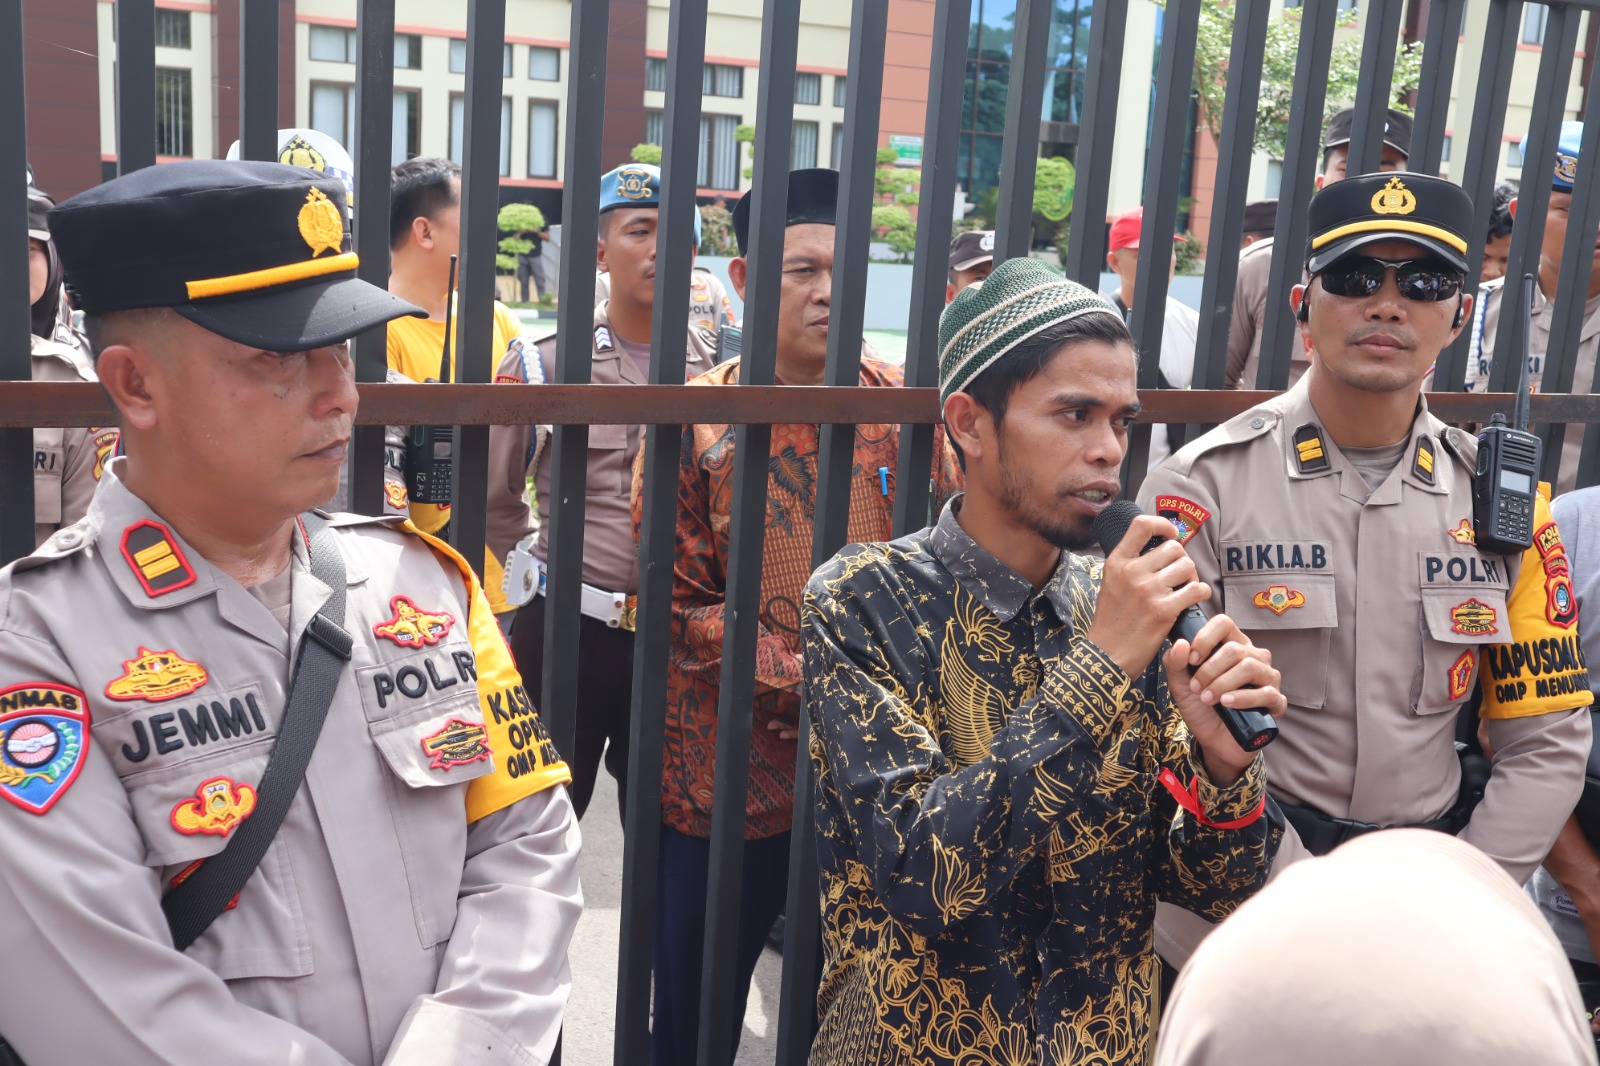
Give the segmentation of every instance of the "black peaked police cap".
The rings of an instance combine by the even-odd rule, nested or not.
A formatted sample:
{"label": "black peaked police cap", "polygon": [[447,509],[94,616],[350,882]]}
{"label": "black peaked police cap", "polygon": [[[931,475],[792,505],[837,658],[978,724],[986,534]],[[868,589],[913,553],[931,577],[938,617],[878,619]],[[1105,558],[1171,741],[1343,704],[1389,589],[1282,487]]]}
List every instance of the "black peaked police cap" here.
{"label": "black peaked police cap", "polygon": [[[789,172],[785,226],[810,223],[834,225],[836,221],[839,184],[839,171],[825,168],[811,168]],[[747,192],[736,204],[732,213],[732,223],[740,255],[748,255],[751,203],[754,192]]]}
{"label": "black peaked police cap", "polygon": [[1377,241],[1402,240],[1422,246],[1464,274],[1468,273],[1467,236],[1473,213],[1472,200],[1462,188],[1443,179],[1406,172],[1387,172],[1357,176],[1328,185],[1312,197],[1309,209],[1309,235],[1306,253],[1308,271],[1317,273],[1342,256]]}
{"label": "black peaked police cap", "polygon": [[89,314],[167,306],[196,324],[229,340],[269,351],[300,351],[339,342],[397,317],[425,312],[354,276],[359,259],[350,249],[344,184],[338,178],[275,162],[194,160],[152,166],[99,185],[56,206],[49,214],[50,229],[63,262],[66,284],[78,307]]}

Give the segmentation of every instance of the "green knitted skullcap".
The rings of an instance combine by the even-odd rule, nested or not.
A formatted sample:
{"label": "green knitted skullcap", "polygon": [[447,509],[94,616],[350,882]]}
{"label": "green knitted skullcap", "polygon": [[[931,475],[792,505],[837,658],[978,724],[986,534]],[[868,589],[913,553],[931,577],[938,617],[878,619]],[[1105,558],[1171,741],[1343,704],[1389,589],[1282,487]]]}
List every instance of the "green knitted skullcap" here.
{"label": "green knitted skullcap", "polygon": [[1089,289],[1068,279],[1038,260],[1022,257],[1005,260],[983,281],[960,291],[941,316],[939,330],[940,356],[939,372],[941,405],[952,394],[965,389],[978,375],[1016,345],[1047,328],[1085,314],[1103,313],[1122,320],[1114,305]]}

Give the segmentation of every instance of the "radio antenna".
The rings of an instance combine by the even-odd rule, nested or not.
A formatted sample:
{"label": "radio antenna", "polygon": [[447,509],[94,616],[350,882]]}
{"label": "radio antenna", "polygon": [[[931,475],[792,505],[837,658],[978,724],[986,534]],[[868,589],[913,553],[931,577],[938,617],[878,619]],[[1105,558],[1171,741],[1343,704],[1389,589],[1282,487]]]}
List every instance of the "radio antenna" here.
{"label": "radio antenna", "polygon": [[1532,305],[1533,301],[1534,275],[1526,272],[1523,278],[1522,307],[1524,318],[1524,334],[1522,340],[1522,357],[1519,370],[1516,394],[1513,405],[1513,427],[1518,430],[1527,431],[1529,419],[1530,392],[1528,364],[1531,356]]}
{"label": "radio antenna", "polygon": [[453,378],[452,369],[452,330],[458,259],[457,255],[451,254],[449,265],[449,277],[446,298],[446,311],[444,337],[439,380],[449,384]]}

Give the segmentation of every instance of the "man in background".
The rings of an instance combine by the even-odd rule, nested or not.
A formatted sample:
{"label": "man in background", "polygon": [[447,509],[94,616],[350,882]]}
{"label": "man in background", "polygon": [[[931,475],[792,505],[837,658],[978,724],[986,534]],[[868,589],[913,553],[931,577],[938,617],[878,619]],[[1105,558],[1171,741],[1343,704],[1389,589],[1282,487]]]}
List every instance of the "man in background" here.
{"label": "man in background", "polygon": [[949,269],[946,293],[946,305],[950,303],[960,291],[985,279],[994,268],[995,231],[968,230],[959,234],[952,240],[949,255]]}

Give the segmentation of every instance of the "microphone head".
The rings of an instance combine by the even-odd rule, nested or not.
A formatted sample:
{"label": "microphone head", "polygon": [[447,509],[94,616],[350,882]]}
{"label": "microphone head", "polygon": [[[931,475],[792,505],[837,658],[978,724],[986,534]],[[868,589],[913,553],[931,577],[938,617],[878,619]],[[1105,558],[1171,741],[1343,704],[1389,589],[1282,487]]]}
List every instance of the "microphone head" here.
{"label": "microphone head", "polygon": [[1135,502],[1123,499],[1111,501],[1095,518],[1093,524],[1094,533],[1104,552],[1109,554],[1120,544],[1134,520],[1142,513]]}

